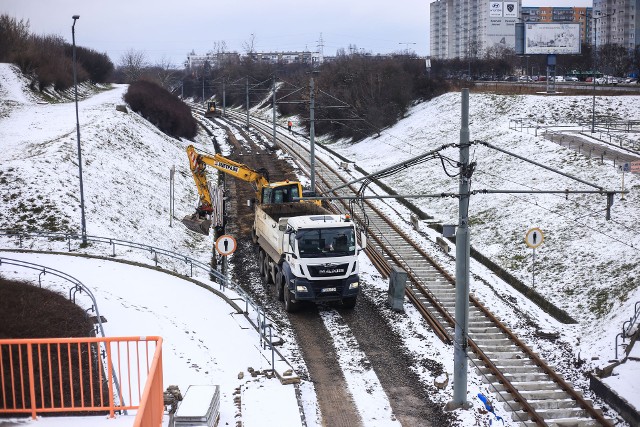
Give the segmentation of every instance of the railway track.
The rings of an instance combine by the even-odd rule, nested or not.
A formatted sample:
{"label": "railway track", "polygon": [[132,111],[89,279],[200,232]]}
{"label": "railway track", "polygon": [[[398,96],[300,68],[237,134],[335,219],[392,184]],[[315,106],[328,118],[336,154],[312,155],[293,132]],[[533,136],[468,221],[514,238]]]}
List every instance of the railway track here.
{"label": "railway track", "polygon": [[[470,296],[468,355],[478,374],[493,387],[497,399],[503,402],[512,414],[512,420],[522,426],[590,426],[613,425],[612,420],[607,417],[567,381],[521,340],[482,303],[474,296]],[[367,254],[382,274],[388,276],[393,265],[403,268],[408,275],[406,294],[441,340],[451,344],[455,326],[455,280],[415,241],[404,232],[372,202],[366,200],[363,206],[366,214],[368,235],[373,242],[367,249]],[[322,193],[347,183],[343,173],[339,173],[336,167],[321,159],[315,158],[316,185]],[[309,148],[302,145],[283,130],[278,130],[277,136],[279,148],[288,153],[305,173],[309,175]],[[252,119],[251,126],[271,141],[273,133],[272,126],[256,119]],[[226,119],[246,124],[246,116],[231,112]],[[343,211],[349,208],[344,200],[332,202],[334,207]],[[354,212],[356,220],[363,222],[363,211]],[[349,187],[352,196],[358,188]]]}

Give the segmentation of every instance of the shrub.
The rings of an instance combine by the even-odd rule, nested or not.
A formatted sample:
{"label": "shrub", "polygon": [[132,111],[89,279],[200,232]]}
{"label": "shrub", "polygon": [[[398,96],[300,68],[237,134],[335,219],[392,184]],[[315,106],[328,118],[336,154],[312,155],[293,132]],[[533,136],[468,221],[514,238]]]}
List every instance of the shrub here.
{"label": "shrub", "polygon": [[191,113],[190,108],[179,99],[155,83],[142,80],[132,83],[129,87],[124,97],[125,102],[127,102],[133,111],[137,112],[160,129],[164,133],[177,138],[183,137],[191,140],[197,134],[197,124]]}
{"label": "shrub", "polygon": [[[23,74],[31,78],[32,82],[31,89],[43,90],[52,84],[56,90],[64,90],[70,88],[73,84],[73,52],[72,45],[66,43],[62,37],[52,35],[46,36],[30,35],[28,29],[28,22],[18,21],[5,15],[0,15],[0,62],[13,62],[18,66]],[[101,54],[86,48],[76,46],[77,64],[77,79],[79,83],[89,80],[95,83],[102,83],[107,82],[113,72],[114,66],[106,54]]]}

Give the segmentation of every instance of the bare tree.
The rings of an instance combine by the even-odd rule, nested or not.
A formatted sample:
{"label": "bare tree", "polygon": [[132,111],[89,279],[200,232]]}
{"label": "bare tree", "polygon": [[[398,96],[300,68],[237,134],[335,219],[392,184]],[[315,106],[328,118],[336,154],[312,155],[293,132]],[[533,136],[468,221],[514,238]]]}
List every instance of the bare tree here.
{"label": "bare tree", "polygon": [[250,36],[249,40],[243,42],[243,48],[245,51],[246,55],[251,55],[255,53],[256,36],[252,33]]}
{"label": "bare tree", "polygon": [[174,65],[171,60],[163,56],[153,67],[155,71],[156,77],[160,85],[164,88],[171,91],[177,87],[179,87],[179,71]]}
{"label": "bare tree", "polygon": [[121,56],[119,65],[125,77],[125,82],[130,83],[139,80],[142,75],[145,68],[149,67],[146,57],[146,54],[142,51],[138,51],[131,49]]}
{"label": "bare tree", "polygon": [[616,76],[622,76],[626,74],[632,66],[632,56],[626,48],[617,44],[608,43],[599,47],[598,50],[598,62],[606,74],[610,74]]}
{"label": "bare tree", "polygon": [[220,54],[224,54],[227,50],[227,46],[226,41],[222,40],[220,41],[215,41],[214,44],[213,48],[213,52],[218,55]]}
{"label": "bare tree", "polygon": [[23,50],[28,40],[29,34],[29,27],[30,25],[28,20],[18,20],[6,14],[0,15],[0,41],[0,62],[9,62],[13,61],[12,55]]}

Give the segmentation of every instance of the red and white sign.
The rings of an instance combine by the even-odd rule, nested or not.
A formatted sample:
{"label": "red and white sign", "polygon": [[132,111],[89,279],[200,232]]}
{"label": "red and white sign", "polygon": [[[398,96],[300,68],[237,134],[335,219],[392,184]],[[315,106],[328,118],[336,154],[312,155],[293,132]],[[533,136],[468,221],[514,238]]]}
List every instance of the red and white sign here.
{"label": "red and white sign", "polygon": [[544,237],[542,231],[538,228],[532,228],[527,231],[525,238],[525,243],[531,248],[535,249],[543,243]]}
{"label": "red and white sign", "polygon": [[640,174],[640,161],[635,161],[631,163],[630,171],[633,173],[637,173]]}
{"label": "red and white sign", "polygon": [[223,235],[218,238],[215,243],[215,247],[218,253],[220,253],[223,257],[231,254],[235,251],[237,247],[237,243],[234,237],[227,235]]}

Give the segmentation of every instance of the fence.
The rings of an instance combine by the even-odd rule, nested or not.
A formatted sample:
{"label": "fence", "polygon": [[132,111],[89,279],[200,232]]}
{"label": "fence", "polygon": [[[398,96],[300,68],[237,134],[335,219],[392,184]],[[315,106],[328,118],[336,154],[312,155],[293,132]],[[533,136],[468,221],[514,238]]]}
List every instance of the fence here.
{"label": "fence", "polygon": [[[136,420],[146,415],[150,419],[162,419],[163,409],[162,382],[162,337],[145,337],[23,339],[0,339],[0,379],[2,394],[2,404],[0,414],[30,414],[35,419],[38,413],[56,413],[60,415],[81,412],[107,413],[113,418],[116,411],[137,410],[143,408],[136,416]],[[115,375],[121,379],[120,389],[115,387]]]}
{"label": "fence", "polygon": [[[266,317],[266,311],[246,293],[243,289],[232,282],[224,275],[207,264],[176,252],[139,243],[118,239],[87,235],[86,240],[93,243],[108,245],[111,250],[110,256],[116,257],[116,248],[120,247],[138,250],[149,253],[153,256],[153,262],[157,268],[159,264],[159,255],[179,261],[189,266],[189,276],[193,277],[194,268],[208,275],[214,277],[223,292],[228,287],[238,294],[244,304],[244,312],[252,325],[259,333],[260,346],[271,350],[272,369],[274,369],[275,353],[272,321]],[[82,235],[71,233],[41,232],[35,231],[27,232],[12,230],[0,229],[0,236],[12,237],[17,239],[19,248],[22,248],[25,241],[31,238],[55,239],[66,242],[67,250],[72,251],[71,241],[82,241]],[[54,271],[48,268],[47,272]]]}
{"label": "fence", "polygon": [[634,315],[628,320],[624,322],[622,328],[622,332],[618,333],[615,338],[615,345],[614,343],[615,351],[615,359],[618,359],[618,338],[622,338],[624,344],[626,338],[631,338],[637,332],[638,324],[640,317],[640,301],[637,301],[634,307]]}

